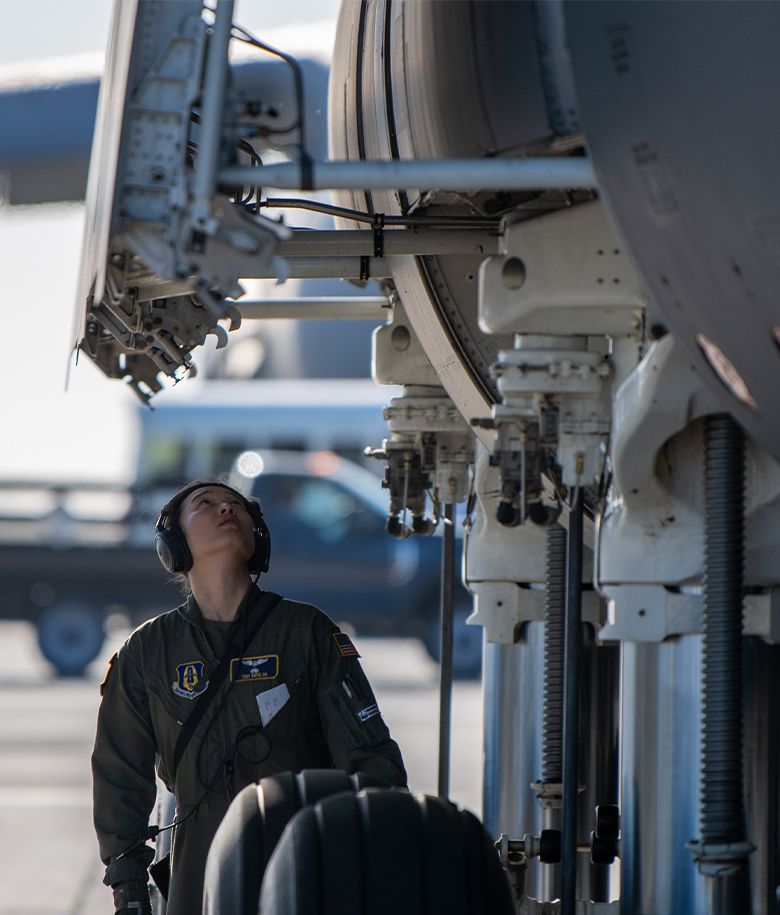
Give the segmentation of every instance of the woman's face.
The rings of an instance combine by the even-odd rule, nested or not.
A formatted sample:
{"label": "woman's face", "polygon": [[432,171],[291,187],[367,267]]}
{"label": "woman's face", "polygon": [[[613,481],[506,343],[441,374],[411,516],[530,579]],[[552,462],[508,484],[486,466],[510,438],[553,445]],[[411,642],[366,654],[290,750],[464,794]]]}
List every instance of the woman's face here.
{"label": "woman's face", "polygon": [[254,550],[253,522],[242,499],[228,489],[215,485],[207,485],[192,492],[183,502],[180,513],[179,524],[184,534],[193,559],[193,567],[197,565],[199,559],[224,554],[241,558],[246,562],[252,557]]}

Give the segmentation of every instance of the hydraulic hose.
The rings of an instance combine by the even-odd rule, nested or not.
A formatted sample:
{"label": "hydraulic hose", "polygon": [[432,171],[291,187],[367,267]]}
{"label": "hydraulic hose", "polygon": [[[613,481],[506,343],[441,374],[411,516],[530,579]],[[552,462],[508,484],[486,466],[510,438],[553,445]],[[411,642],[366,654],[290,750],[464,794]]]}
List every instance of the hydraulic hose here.
{"label": "hydraulic hose", "polygon": [[556,522],[548,528],[546,553],[544,650],[544,687],[542,783],[559,784],[563,781],[563,717],[566,575],[566,529]]}
{"label": "hydraulic hose", "polygon": [[726,844],[745,842],[745,824],[743,800],[742,745],[742,615],[745,539],[745,444],[743,431],[728,413],[707,416],[705,436],[705,546],[703,657],[703,757],[701,783],[701,835],[703,843]]}

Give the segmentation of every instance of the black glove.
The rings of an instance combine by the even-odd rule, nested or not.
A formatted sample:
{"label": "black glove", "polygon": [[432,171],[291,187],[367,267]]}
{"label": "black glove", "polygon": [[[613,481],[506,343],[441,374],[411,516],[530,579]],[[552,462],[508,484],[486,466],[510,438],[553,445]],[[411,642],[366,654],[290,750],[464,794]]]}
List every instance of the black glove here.
{"label": "black glove", "polygon": [[116,915],[152,915],[148,884],[142,880],[128,880],[113,885],[112,887],[115,910]]}
{"label": "black glove", "polygon": [[154,854],[153,850],[147,846],[142,846],[130,854],[114,859],[107,868],[103,883],[112,888],[116,915],[151,915],[151,906],[148,887],[148,866]]}

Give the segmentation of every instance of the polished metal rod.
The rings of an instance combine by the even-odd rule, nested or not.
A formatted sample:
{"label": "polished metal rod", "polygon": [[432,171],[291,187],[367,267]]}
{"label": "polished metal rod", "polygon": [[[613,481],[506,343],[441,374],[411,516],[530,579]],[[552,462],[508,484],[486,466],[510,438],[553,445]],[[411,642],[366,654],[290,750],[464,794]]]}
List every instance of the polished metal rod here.
{"label": "polished metal rod", "polygon": [[448,798],[449,791],[452,683],[453,679],[453,630],[455,567],[455,548],[454,505],[447,502],[444,506],[444,522],[442,542],[441,589],[440,669],[440,707],[439,730],[438,787],[438,797]]}
{"label": "polished metal rod", "polygon": [[300,319],[353,320],[357,319],[383,321],[388,317],[390,304],[386,298],[380,296],[356,297],[318,297],[287,299],[247,300],[239,299],[235,303],[243,319],[276,319],[285,318]]}
{"label": "polished metal rod", "polygon": [[244,278],[277,278],[283,269],[287,278],[334,278],[370,280],[393,277],[386,258],[366,257],[318,256],[316,257],[292,257],[284,259],[284,266],[276,263],[254,270],[246,272]]}
{"label": "polished metal rod", "polygon": [[[382,189],[415,188],[451,190],[543,190],[553,188],[586,189],[598,187],[591,160],[581,157],[536,157],[532,158],[491,158],[473,159],[324,161],[312,163],[312,189]],[[222,169],[219,174],[219,184],[231,186],[260,186],[264,188],[300,189],[305,186],[300,162],[255,167],[237,166]]]}
{"label": "polished metal rod", "polygon": [[198,138],[198,166],[194,176],[195,216],[205,220],[210,214],[211,199],[216,189],[216,175],[222,138],[222,118],[229,73],[228,52],[231,35],[234,0],[218,0],[215,13],[215,20],[208,42]]}
{"label": "polished metal rod", "polygon": [[499,235],[480,229],[414,229],[390,229],[382,232],[380,240],[371,230],[321,230],[295,229],[291,239],[277,242],[276,254],[283,257],[306,256],[374,256],[377,244],[381,244],[383,255],[423,255],[472,254],[486,256],[498,253]]}
{"label": "polished metal rod", "polygon": [[577,811],[579,784],[578,762],[579,748],[579,686],[582,633],[581,629],[583,550],[583,512],[582,491],[578,486],[574,492],[569,518],[566,580],[567,578],[564,655],[563,784],[562,835],[562,878],[561,915],[575,915],[577,875]]}

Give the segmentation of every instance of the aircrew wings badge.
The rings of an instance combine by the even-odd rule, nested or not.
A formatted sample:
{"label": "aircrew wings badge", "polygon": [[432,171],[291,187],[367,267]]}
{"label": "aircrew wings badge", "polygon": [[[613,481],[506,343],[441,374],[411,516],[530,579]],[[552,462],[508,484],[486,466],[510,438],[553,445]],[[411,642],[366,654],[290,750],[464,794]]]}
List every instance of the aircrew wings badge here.
{"label": "aircrew wings badge", "polygon": [[231,680],[240,682],[273,679],[279,676],[279,655],[268,655],[259,657],[245,658],[234,658],[231,662]]}
{"label": "aircrew wings badge", "polygon": [[177,681],[172,686],[173,690],[178,696],[191,700],[203,693],[208,687],[208,680],[202,680],[204,663],[199,661],[181,664],[176,667],[177,675]]}
{"label": "aircrew wings badge", "polygon": [[355,657],[359,659],[360,655],[348,635],[340,632],[333,633],[334,640],[342,657]]}

